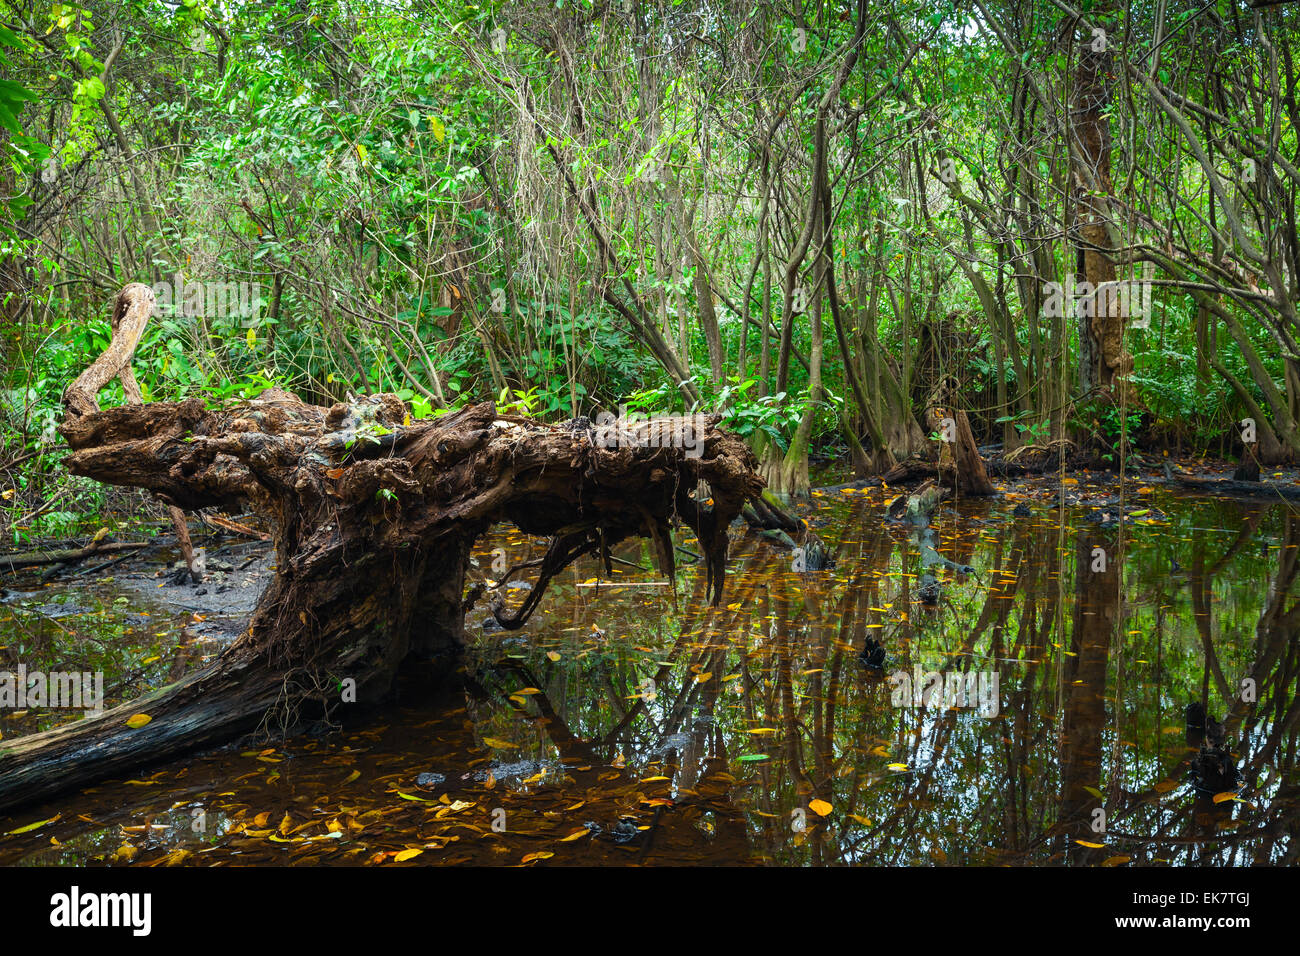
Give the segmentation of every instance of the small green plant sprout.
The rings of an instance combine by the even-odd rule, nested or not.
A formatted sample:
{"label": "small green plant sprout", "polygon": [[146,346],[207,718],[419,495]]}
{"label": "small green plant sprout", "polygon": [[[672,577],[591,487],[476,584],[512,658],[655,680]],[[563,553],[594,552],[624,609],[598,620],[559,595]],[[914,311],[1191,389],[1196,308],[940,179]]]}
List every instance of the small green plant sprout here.
{"label": "small green plant sprout", "polygon": [[1004,424],[1010,421],[1018,432],[1023,436],[1027,437],[1030,443],[1035,444],[1047,440],[1050,436],[1051,424],[1047,421],[1021,421],[1033,416],[1033,412],[1029,410],[1023,410],[1013,416],[1003,416],[995,419],[995,424]]}
{"label": "small green plant sprout", "polygon": [[392,430],[380,424],[371,422],[363,424],[356,429],[352,437],[347,440],[344,445],[346,450],[351,451],[358,442],[365,444],[379,444],[381,438],[391,433]]}
{"label": "small green plant sprout", "polygon": [[525,391],[512,390],[507,387],[502,389],[497,399],[498,411],[503,414],[514,414],[526,417],[533,417],[539,402],[536,386]]}

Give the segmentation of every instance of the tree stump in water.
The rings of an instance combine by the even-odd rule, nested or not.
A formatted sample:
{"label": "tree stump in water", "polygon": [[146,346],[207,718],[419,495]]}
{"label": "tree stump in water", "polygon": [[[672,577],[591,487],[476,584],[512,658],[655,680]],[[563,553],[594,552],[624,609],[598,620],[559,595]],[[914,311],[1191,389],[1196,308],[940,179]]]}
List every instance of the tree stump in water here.
{"label": "tree stump in water", "polygon": [[[200,399],[94,410],[93,392],[112,378],[99,371],[68,389],[61,432],[73,450],[66,463],[71,472],[112,484],[144,488],[181,510],[250,503],[272,526],[278,566],[245,632],[209,667],[109,712],[56,730],[0,744],[0,810],[258,729],[285,731],[303,718],[332,715],[351,702],[377,702],[389,692],[402,661],[453,653],[463,640],[464,581],[473,542],[496,522],[510,520],[523,532],[551,537],[537,586],[516,613],[495,612],[506,628],[523,626],[555,574],[584,553],[602,553],[631,535],[651,536],[663,571],[674,572],[670,524],[683,521],[698,535],[713,601],[721,600],[729,523],[764,489],[752,454],[741,439],[717,428],[718,416],[670,418],[646,423],[632,441],[616,427],[552,426],[501,414],[488,402],[429,420],[411,422],[406,405],[394,395],[372,395],[328,408],[307,405],[290,393],[274,389],[253,400],[209,410]],[[135,283],[120,292],[114,314],[152,312],[152,292]],[[125,368],[140,332],[136,330],[124,354],[116,341],[100,360]],[[703,481],[711,492],[708,502],[692,496]],[[133,729],[126,719],[146,714],[150,721]]]}

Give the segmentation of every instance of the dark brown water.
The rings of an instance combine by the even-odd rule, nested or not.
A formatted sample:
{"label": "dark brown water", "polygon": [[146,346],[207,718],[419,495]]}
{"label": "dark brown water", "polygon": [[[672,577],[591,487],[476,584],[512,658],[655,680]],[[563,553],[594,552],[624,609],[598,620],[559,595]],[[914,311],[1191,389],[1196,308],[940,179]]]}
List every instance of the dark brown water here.
{"label": "dark brown water", "polygon": [[[881,520],[889,490],[821,495],[805,512],[837,558],[834,571],[798,572],[791,554],[736,530],[723,606],[703,606],[703,575],[683,553],[675,587],[653,568],[648,546],[625,546],[613,581],[585,561],[554,583],[527,629],[511,634],[483,630],[484,608],[471,612],[464,680],[437,692],[407,681],[396,703],[341,731],[219,751],[160,767],[0,820],[0,864],[503,864],[1239,865],[1295,863],[1300,822],[1297,708],[1300,525],[1290,509],[1130,489],[1123,528],[1098,524],[1081,506],[1011,515],[1024,496],[942,510],[935,520],[940,553],[974,573],[936,572],[941,594],[930,605],[915,530]],[[220,650],[219,627],[104,586],[57,586],[0,605],[0,666],[104,671],[110,702],[165,682]],[[1184,708],[1194,699],[1222,722],[1227,765],[1240,767],[1238,781],[1208,778],[1185,725]],[[502,529],[479,549],[480,576],[541,553],[541,545]],[[38,709],[0,717],[5,740],[71,717]],[[883,672],[865,667],[858,655],[869,639],[886,649]],[[929,672],[946,691],[917,706]]]}

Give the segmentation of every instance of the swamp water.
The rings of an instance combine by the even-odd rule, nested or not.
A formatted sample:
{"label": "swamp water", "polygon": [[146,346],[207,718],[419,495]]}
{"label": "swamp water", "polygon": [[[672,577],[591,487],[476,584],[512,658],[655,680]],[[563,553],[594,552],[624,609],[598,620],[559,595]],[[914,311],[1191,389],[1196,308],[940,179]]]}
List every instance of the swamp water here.
{"label": "swamp water", "polygon": [[[469,612],[463,677],[435,689],[408,679],[393,702],[337,730],[200,754],[0,819],[0,864],[223,865],[651,864],[910,865],[1287,865],[1299,854],[1300,525],[1295,505],[1247,503],[1130,487],[1122,526],[1118,508],[1046,507],[1016,488],[1003,499],[942,507],[934,519],[940,553],[973,573],[936,572],[937,590],[922,576],[917,531],[882,519],[891,490],[823,492],[804,511],[836,559],[832,571],[801,572],[795,555],[735,528],[723,605],[706,607],[703,576],[682,539],[675,589],[654,567],[648,541],[623,545],[611,579],[586,559],[555,580],[528,626],[513,633],[483,627],[485,604]],[[240,625],[239,615],[194,614],[113,579],[50,584],[12,579],[0,610],[0,670],[101,671],[109,707],[211,660]],[[1189,701],[1203,701],[1218,720],[1237,780],[1207,779],[1183,716]],[[541,554],[543,544],[503,528],[481,542],[472,581]],[[1,743],[79,715],[32,708],[0,713]],[[859,656],[869,640],[885,651],[879,670]],[[508,603],[518,605],[527,583],[509,582]]]}

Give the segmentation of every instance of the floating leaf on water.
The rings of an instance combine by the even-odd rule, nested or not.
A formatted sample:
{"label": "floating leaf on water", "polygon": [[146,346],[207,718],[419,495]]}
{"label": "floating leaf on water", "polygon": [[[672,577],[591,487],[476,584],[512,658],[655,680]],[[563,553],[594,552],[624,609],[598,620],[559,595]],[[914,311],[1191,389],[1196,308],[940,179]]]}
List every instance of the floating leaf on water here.
{"label": "floating leaf on water", "polygon": [[1240,799],[1235,791],[1226,791],[1215,794],[1212,799],[1214,804],[1230,801],[1235,801]]}
{"label": "floating leaf on water", "polygon": [[766,754],[751,754],[739,757],[737,762],[748,762],[765,761],[770,759],[770,756]]}
{"label": "floating leaf on water", "polygon": [[1090,848],[1104,848],[1106,844],[1086,841],[1081,839],[1076,839],[1075,842],[1079,845]]}
{"label": "floating leaf on water", "polygon": [[554,853],[546,851],[538,851],[524,856],[520,862],[524,864],[538,860],[548,859],[554,856]]}
{"label": "floating leaf on water", "polygon": [[495,749],[518,749],[518,745],[510,742],[490,737],[486,737],[482,739],[484,744]]}
{"label": "floating leaf on water", "polygon": [[408,848],[397,853],[393,858],[395,862],[403,862],[407,860],[412,859],[420,855],[424,852],[422,848]]}
{"label": "floating leaf on water", "polygon": [[576,830],[565,837],[561,838],[558,842],[572,842],[591,832],[588,828],[583,827]]}
{"label": "floating leaf on water", "polygon": [[809,808],[822,817],[828,816],[832,811],[833,807],[829,802],[819,799],[815,799],[809,802]]}
{"label": "floating leaf on water", "polygon": [[34,831],[49,824],[53,823],[60,819],[62,813],[60,813],[51,818],[30,824],[8,832],[6,835],[14,835],[26,833]]}

